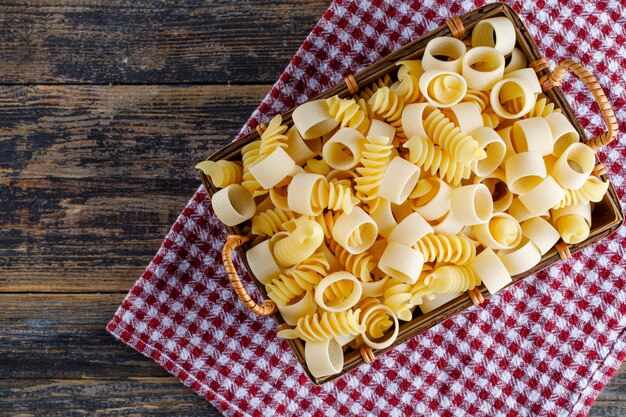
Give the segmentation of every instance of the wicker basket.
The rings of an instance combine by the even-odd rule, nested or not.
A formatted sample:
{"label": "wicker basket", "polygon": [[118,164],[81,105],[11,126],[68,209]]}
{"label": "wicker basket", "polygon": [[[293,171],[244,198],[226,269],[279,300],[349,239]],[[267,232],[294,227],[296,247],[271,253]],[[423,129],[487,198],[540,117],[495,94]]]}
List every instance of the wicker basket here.
{"label": "wicker basket", "polygon": [[[347,76],[342,83],[331,88],[313,99],[326,98],[338,94],[341,98],[356,93],[361,86],[366,86],[386,74],[394,73],[397,69],[396,62],[400,60],[420,58],[426,45],[431,39],[441,36],[453,36],[462,40],[479,20],[496,16],[507,16],[516,28],[518,45],[526,55],[531,66],[538,75],[544,92],[573,124],[583,141],[596,151],[614,140],[617,135],[618,124],[610,104],[594,76],[579,64],[565,59],[551,72],[546,59],[541,56],[534,41],[519,17],[508,5],[497,3],[481,7],[462,16],[456,16],[449,19],[441,27],[406,45],[357,74]],[[317,379],[311,375],[304,360],[304,343],[298,339],[288,341],[302,366],[314,383],[320,384],[340,376],[363,363],[370,363],[379,355],[468,308],[480,304],[490,295],[483,285],[427,314],[421,314],[420,310],[416,309],[412,320],[401,325],[398,337],[393,345],[386,349],[375,350],[363,345],[360,350],[346,352],[344,368],[340,374]],[[540,270],[594,243],[615,231],[623,223],[623,216],[617,195],[611,184],[603,200],[595,205],[592,215],[592,228],[589,238],[580,244],[570,245],[561,242],[543,256],[541,262],[531,270],[513,277],[511,285]],[[564,73],[570,70],[588,87],[598,104],[608,130],[594,139],[588,139],[560,88]],[[248,239],[239,227],[227,227],[229,235],[222,252],[224,266],[234,289],[239,298],[253,313],[264,316],[273,316],[279,327],[285,324],[274,302],[268,299],[263,285],[255,279],[256,286],[266,300],[258,303],[251,298],[240,279],[231,259],[232,250],[237,251],[245,264],[244,253]],[[211,156],[208,160],[231,159],[241,159],[240,151],[243,146],[258,139],[266,126],[260,124],[256,131],[223,148]],[[199,170],[202,181],[211,197],[217,190],[206,176]],[[597,158],[594,174],[606,179],[606,168]],[[292,126],[291,111],[283,115],[283,123]]]}

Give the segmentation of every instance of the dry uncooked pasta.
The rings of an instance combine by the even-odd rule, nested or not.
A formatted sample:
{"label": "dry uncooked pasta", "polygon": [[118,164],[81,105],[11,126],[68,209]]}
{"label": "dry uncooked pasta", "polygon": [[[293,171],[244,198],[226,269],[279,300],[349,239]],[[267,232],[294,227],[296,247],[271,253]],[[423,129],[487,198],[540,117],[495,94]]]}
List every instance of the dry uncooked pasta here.
{"label": "dry uncooked pasta", "polygon": [[411,321],[421,314],[446,310],[448,304],[474,288],[493,294],[512,283],[512,276],[536,269],[539,263],[555,253],[554,247],[561,241],[571,246],[587,239],[591,231],[593,203],[601,202],[608,189],[609,181],[592,174],[597,162],[593,151],[581,142],[577,128],[541,90],[540,81],[516,39],[514,27],[506,17],[480,20],[464,38],[441,37],[429,41],[421,58],[395,62],[397,71],[386,74],[351,95],[337,95],[304,103],[293,111],[291,124],[276,115],[257,139],[241,147],[241,160],[207,160],[196,165],[218,190],[212,197],[213,212],[226,226],[236,226],[252,240],[245,254],[250,270],[276,304],[288,327],[277,332],[280,337],[301,339],[309,371],[318,378],[340,373],[348,352],[385,349],[393,344],[400,332],[399,322]]}

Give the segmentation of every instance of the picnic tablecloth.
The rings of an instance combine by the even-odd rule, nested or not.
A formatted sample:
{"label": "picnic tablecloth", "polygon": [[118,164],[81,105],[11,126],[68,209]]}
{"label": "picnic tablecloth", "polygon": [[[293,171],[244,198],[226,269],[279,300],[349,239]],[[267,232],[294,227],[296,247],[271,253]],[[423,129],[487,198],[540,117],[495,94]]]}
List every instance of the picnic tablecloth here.
{"label": "picnic tablecloth", "polygon": [[[226,233],[214,216],[205,190],[200,186],[178,218],[151,263],[129,293],[107,327],[116,338],[154,360],[228,416],[296,415],[301,416],[466,416],[525,415],[576,416],[585,414],[602,388],[619,367],[626,354],[625,229],[575,255],[571,260],[559,263],[494,296],[480,307],[473,307],[343,377],[322,386],[313,386],[285,342],[275,337],[274,320],[254,316],[236,299],[219,259]],[[462,14],[484,4],[480,1],[454,1],[338,0],[332,3],[240,134],[341,81],[346,74],[353,73],[442,24],[449,16]],[[541,51],[554,66],[560,59],[571,58],[580,61],[596,74],[617,111],[618,119],[625,120],[626,8],[622,1],[510,1],[524,20]],[[594,135],[604,125],[590,94],[572,76],[563,87],[583,125],[595,128]],[[622,201],[622,184],[626,176],[624,137],[600,153]]]}

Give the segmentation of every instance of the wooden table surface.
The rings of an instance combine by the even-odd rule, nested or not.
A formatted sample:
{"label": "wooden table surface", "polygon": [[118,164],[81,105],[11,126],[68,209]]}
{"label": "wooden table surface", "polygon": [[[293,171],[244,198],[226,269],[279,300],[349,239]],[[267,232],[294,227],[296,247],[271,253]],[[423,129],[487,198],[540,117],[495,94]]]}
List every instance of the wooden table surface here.
{"label": "wooden table surface", "polygon": [[[313,25],[328,6],[328,0],[187,1],[185,6],[153,1],[4,0],[0,6],[0,415],[27,416],[218,415],[217,411],[152,361],[112,339],[104,326],[158,248],[163,237],[199,183],[193,165],[231,140],[289,61]],[[592,416],[621,416],[626,414],[626,371],[615,376],[592,408]]]}

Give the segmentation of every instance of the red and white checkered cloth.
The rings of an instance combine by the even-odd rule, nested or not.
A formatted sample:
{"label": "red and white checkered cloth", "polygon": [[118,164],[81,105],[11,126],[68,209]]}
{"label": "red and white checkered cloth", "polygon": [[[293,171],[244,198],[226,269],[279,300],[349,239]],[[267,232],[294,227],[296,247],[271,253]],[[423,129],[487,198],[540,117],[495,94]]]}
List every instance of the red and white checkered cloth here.
{"label": "red and white checkered cloth", "polygon": [[[622,227],[615,235],[490,298],[483,306],[472,308],[343,377],[322,386],[312,386],[285,341],[276,338],[273,319],[256,317],[235,298],[220,262],[220,250],[226,235],[220,223],[213,217],[209,199],[202,188],[197,191],[168,234],[157,255],[129,293],[107,328],[115,337],[154,360],[228,416],[294,415],[305,416],[393,416],[426,415],[458,416],[533,415],[569,416],[586,414],[596,396],[626,356],[626,288],[625,267],[626,230]],[[465,13],[484,3],[480,1],[374,1],[340,0],[333,2],[241,133],[341,81],[345,75],[358,71],[406,43],[437,27],[449,16]],[[624,89],[626,6],[618,1],[578,2],[536,0],[512,3],[553,66],[560,59],[573,57],[595,72],[622,120],[626,118]],[[604,125],[590,94],[572,76],[563,86],[583,124],[597,128]],[[626,153],[623,140],[600,152],[620,197],[626,171],[622,163]]]}

